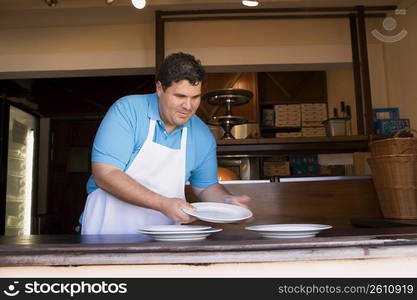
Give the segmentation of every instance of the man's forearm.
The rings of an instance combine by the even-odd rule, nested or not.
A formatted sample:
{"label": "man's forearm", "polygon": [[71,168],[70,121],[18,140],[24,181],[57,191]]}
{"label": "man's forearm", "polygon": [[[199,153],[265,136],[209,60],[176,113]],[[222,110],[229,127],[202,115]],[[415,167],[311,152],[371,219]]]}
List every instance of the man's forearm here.
{"label": "man's forearm", "polygon": [[230,194],[223,185],[219,184],[215,184],[205,189],[193,187],[193,190],[196,195],[201,201],[212,202],[226,202],[228,196],[231,196],[231,192]]}
{"label": "man's forearm", "polygon": [[152,191],[136,181],[116,167],[110,165],[99,163],[92,163],[93,173],[95,182],[99,187],[120,200],[142,207],[154,209],[160,211],[173,220],[180,223],[189,223],[195,220],[195,218],[185,213],[182,209],[195,209],[187,201],[181,198],[168,198]]}
{"label": "man's forearm", "polygon": [[250,196],[244,195],[234,195],[229,192],[223,185],[219,184],[215,184],[205,189],[193,187],[193,191],[200,200],[200,201],[211,202],[218,202],[222,203],[239,205],[248,208],[248,204],[251,200]]}
{"label": "man's forearm", "polygon": [[134,180],[127,174],[116,168],[112,168],[107,170],[103,170],[103,166],[97,166],[97,164],[93,170],[94,178],[97,185],[99,187],[115,197],[119,199],[135,205],[153,209],[160,210],[165,197],[150,190]]}

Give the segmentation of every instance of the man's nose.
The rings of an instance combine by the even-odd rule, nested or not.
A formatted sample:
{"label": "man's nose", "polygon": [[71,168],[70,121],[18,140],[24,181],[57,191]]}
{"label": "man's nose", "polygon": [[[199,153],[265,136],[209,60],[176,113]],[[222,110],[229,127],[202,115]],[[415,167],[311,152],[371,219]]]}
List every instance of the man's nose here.
{"label": "man's nose", "polygon": [[184,109],[190,110],[192,106],[192,99],[187,97],[185,99],[184,97],[183,105],[182,105]]}

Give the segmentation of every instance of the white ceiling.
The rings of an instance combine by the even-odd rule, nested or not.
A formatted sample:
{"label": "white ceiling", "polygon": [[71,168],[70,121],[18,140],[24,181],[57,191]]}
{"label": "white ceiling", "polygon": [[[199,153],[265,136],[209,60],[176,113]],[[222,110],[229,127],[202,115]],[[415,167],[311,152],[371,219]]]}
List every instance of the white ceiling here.
{"label": "white ceiling", "polygon": [[[155,10],[185,10],[245,8],[241,3],[241,0],[147,0],[148,5],[144,10],[136,10],[131,4],[130,0],[117,0],[111,5],[106,5],[104,0],[58,0],[58,5],[55,7],[49,7],[44,0],[0,0],[0,29],[11,28],[34,27],[63,26],[80,26],[114,24],[152,23]],[[367,6],[390,5],[397,5],[401,0],[281,0],[260,0],[259,8],[302,7],[326,7],[363,5]]]}

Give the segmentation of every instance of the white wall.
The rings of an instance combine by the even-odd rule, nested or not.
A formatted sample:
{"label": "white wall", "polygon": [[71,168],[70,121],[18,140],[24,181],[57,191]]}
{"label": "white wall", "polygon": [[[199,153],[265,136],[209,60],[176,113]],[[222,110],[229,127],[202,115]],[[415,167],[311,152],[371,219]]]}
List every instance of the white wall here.
{"label": "white wall", "polygon": [[368,56],[369,72],[371,87],[372,106],[376,108],[379,107],[388,107],[388,95],[386,79],[386,69],[384,59],[383,50],[383,46],[381,42],[375,40],[370,33],[367,34],[368,44]]}
{"label": "white wall", "polygon": [[[394,43],[383,43],[384,55],[384,59],[386,68],[386,72],[388,95],[388,103],[390,107],[400,107],[400,118],[410,118],[411,125],[415,130],[417,127],[417,90],[416,88],[417,80],[417,4],[415,1],[411,6],[407,5],[406,16],[399,15],[393,16],[397,23],[397,28],[392,33],[381,30],[381,32],[387,35],[394,35],[403,29],[407,30],[408,34],[405,38]],[[404,4],[409,3],[407,0]]]}
{"label": "white wall", "polygon": [[310,63],[330,63],[351,62],[349,23],[347,19],[300,19],[292,20],[249,20],[184,22],[166,23],[166,53],[174,52],[179,50],[188,51],[199,57],[205,65],[279,64]]}
{"label": "white wall", "polygon": [[0,30],[0,72],[11,72],[81,70],[137,68],[154,67],[154,24],[126,24],[124,25],[115,25],[68,27],[9,28]]}
{"label": "white wall", "polygon": [[[349,26],[348,21],[343,19],[303,20],[220,21],[200,22],[182,22],[166,23],[166,49],[167,53],[179,50],[194,53],[206,65],[273,64],[312,63],[342,63],[351,61]],[[0,72],[16,72],[39,71],[138,68],[149,68],[154,66],[154,24],[129,24],[90,26],[70,26],[15,28],[0,28]]]}

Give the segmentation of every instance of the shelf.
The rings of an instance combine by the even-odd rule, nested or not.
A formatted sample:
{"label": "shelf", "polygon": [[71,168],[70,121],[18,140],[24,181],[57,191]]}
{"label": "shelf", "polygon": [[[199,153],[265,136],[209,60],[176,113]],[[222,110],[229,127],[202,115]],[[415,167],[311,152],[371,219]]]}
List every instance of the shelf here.
{"label": "shelf", "polygon": [[[217,149],[218,154],[244,154],[266,154],[289,153],[299,152],[300,153],[348,153],[360,151],[369,151],[368,146],[370,140],[370,136],[327,136],[325,137],[296,137],[274,138],[245,139],[223,140],[218,140],[217,143],[218,144]],[[371,140],[376,140],[392,136],[381,136],[373,135]]]}
{"label": "shelf", "polygon": [[273,127],[263,126],[259,128],[261,129],[259,130],[263,131],[267,131],[282,132],[299,132],[301,129],[301,127]]}
{"label": "shelf", "polygon": [[266,106],[283,105],[300,104],[307,104],[314,103],[312,104],[322,103],[326,103],[327,105],[327,100],[317,101],[309,100],[301,101],[303,100],[299,101],[294,100],[294,101],[276,102],[260,102],[259,105],[262,106]]}

